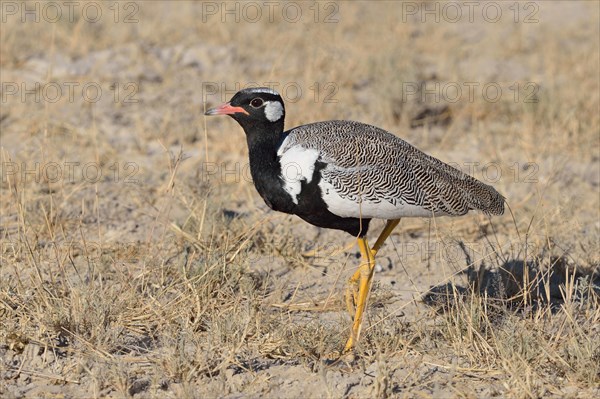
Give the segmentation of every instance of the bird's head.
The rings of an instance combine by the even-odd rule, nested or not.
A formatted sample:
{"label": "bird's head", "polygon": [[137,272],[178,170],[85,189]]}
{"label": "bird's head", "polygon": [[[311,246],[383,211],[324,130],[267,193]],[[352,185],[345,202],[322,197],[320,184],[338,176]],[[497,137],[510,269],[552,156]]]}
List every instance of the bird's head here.
{"label": "bird's head", "polygon": [[281,97],[276,91],[265,87],[255,88],[243,89],[235,94],[230,101],[219,106],[206,111],[204,115],[229,115],[234,119],[247,131],[247,127],[259,125],[281,125],[282,130],[285,114],[285,110],[283,101]]}

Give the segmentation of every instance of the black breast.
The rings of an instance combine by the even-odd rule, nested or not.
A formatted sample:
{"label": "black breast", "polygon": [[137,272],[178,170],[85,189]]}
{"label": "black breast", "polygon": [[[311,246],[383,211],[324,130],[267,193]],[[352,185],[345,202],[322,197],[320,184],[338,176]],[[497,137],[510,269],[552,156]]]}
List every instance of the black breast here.
{"label": "black breast", "polygon": [[290,214],[295,214],[307,222],[319,227],[342,230],[356,237],[366,235],[370,219],[364,219],[341,217],[331,213],[323,199],[319,183],[322,177],[321,172],[326,166],[325,162],[316,161],[311,183],[307,183],[304,179],[301,183],[301,191],[297,198],[297,205],[291,196],[284,188],[284,181],[281,175],[281,164],[275,150],[267,151],[266,146],[250,146],[250,169],[255,187],[267,205],[273,210]]}

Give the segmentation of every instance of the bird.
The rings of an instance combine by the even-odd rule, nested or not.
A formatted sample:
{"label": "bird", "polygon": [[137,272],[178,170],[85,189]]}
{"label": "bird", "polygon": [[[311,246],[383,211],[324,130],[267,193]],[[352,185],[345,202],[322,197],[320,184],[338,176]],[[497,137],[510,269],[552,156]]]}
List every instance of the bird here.
{"label": "bird", "polygon": [[[362,261],[349,281],[345,293],[345,301],[352,320],[351,332],[342,352],[347,353],[354,349],[359,339],[375,268],[375,256],[403,217],[432,218],[442,216],[460,216],[472,211],[480,211],[489,216],[503,214],[505,198],[492,187],[421,151],[399,137],[383,129],[364,123],[346,120],[334,120],[309,123],[284,131],[285,108],[283,99],[277,91],[267,87],[255,87],[240,90],[228,102],[205,111],[205,115],[228,115],[238,123],[245,133],[248,148],[251,177],[257,191],[269,208],[284,213],[296,215],[308,223],[319,227],[344,231],[356,238]],[[371,248],[366,238],[371,219],[384,219],[387,223]]]}

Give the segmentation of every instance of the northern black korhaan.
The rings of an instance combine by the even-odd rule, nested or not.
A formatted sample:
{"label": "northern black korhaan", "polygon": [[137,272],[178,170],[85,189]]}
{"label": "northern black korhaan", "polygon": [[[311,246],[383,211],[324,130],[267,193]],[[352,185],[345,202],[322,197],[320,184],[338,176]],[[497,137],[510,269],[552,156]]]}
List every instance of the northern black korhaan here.
{"label": "northern black korhaan", "polygon": [[[364,311],[373,276],[376,254],[402,217],[428,217],[464,215],[471,210],[478,210],[490,215],[502,214],[504,210],[504,198],[493,188],[425,153],[392,134],[379,128],[358,122],[339,120],[311,123],[284,132],[285,107],[281,95],[267,87],[240,90],[229,102],[207,111],[205,115],[229,115],[239,123],[245,132],[249,150],[250,170],[256,189],[268,206],[274,210],[296,215],[308,222],[319,227],[343,230],[356,237],[362,257],[361,265],[350,279],[346,296],[346,303],[353,319],[352,331],[344,350],[350,350],[358,340]],[[387,223],[373,247],[369,247],[366,236],[371,218],[386,219]]]}

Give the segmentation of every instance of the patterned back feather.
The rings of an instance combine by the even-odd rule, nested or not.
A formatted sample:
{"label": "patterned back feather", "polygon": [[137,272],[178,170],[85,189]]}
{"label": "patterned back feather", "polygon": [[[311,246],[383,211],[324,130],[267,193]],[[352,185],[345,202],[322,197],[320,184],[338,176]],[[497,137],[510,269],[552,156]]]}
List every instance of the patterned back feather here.
{"label": "patterned back feather", "polygon": [[319,160],[327,165],[322,171],[322,178],[331,184],[341,197],[357,202],[364,200],[375,203],[386,201],[394,205],[405,203],[419,206],[435,214],[464,215],[470,210],[479,210],[487,214],[500,215],[504,210],[504,198],[492,187],[419,150],[405,141],[382,129],[362,123],[350,121],[327,121],[300,126],[289,131],[284,148],[280,148],[280,152],[298,145],[305,148],[318,150],[320,154]]}

